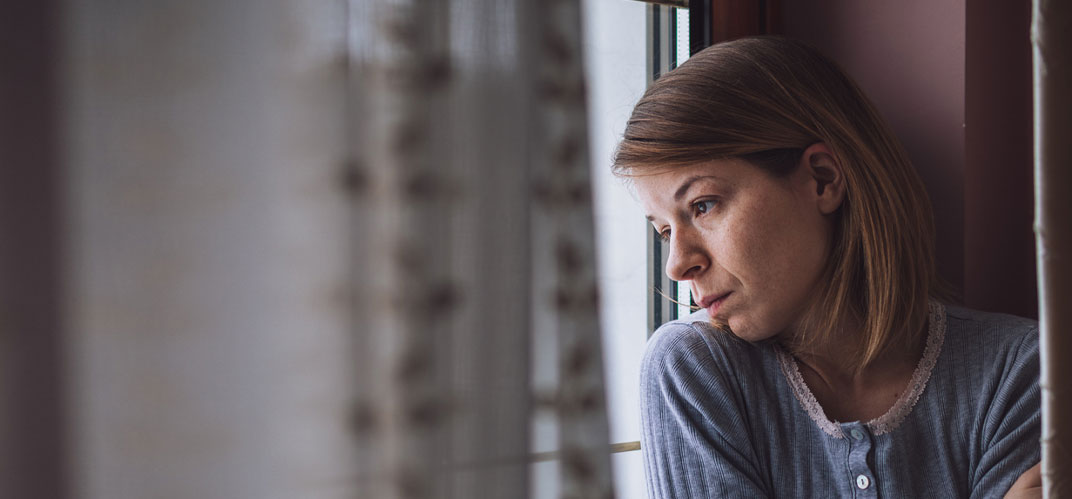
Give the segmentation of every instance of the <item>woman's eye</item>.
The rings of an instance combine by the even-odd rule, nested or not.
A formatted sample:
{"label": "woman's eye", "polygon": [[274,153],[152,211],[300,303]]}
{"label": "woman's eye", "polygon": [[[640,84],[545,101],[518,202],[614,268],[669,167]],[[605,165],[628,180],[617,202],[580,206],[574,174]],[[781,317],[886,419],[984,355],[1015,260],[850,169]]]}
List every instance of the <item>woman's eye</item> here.
{"label": "woman's eye", "polygon": [[701,214],[705,214],[711,211],[715,207],[716,201],[714,200],[705,200],[703,201],[698,201],[693,204],[694,211],[697,215]]}
{"label": "woman's eye", "polygon": [[670,239],[670,232],[669,228],[659,232],[659,237],[664,241],[669,241]]}

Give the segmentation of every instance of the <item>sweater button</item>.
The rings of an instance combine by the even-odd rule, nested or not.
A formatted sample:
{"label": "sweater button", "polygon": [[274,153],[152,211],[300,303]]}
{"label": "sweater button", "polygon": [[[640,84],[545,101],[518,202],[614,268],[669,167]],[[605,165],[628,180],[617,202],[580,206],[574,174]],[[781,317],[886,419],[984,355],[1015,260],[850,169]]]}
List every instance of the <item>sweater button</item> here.
{"label": "sweater button", "polygon": [[861,474],[856,477],[856,484],[858,488],[862,490],[868,488],[870,484],[870,479],[866,476]]}

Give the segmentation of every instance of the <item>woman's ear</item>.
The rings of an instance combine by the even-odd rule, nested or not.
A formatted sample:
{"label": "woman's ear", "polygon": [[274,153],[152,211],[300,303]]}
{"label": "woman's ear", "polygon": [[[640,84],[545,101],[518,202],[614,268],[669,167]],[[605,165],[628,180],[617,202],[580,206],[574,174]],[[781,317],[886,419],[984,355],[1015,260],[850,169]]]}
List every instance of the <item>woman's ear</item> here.
{"label": "woman's ear", "polygon": [[845,181],[842,167],[833,153],[825,144],[820,142],[807,147],[802,155],[800,168],[801,174],[807,176],[806,181],[821,213],[830,214],[834,212],[840,207],[845,195]]}

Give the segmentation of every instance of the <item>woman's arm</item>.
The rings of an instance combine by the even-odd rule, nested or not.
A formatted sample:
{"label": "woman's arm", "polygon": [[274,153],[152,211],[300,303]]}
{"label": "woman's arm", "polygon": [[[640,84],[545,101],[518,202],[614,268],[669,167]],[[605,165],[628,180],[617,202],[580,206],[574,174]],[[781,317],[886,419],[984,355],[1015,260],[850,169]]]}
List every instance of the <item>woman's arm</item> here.
{"label": "woman's arm", "polygon": [[1041,433],[1038,341],[1037,329],[1029,334],[1025,334],[1018,348],[1012,351],[1003,369],[1001,384],[990,405],[983,427],[984,450],[974,474],[972,497],[994,497],[1006,491],[1011,493],[1029,487],[1022,484],[1030,484],[1033,472],[1028,469],[1039,462],[1041,457],[1040,437]]}

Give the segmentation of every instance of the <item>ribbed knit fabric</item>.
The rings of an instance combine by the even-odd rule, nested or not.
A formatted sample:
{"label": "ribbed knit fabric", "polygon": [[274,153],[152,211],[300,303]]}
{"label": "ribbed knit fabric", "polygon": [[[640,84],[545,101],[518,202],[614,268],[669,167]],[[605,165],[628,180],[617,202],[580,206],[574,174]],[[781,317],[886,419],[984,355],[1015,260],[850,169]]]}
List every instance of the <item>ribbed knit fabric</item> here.
{"label": "ribbed knit fabric", "polygon": [[938,340],[936,359],[921,361],[912,381],[925,381],[917,400],[894,405],[899,412],[868,422],[828,422],[820,411],[807,412],[804,402],[811,394],[786,366],[787,356],[772,344],[751,344],[710,327],[703,311],[662,326],[649,342],[641,373],[643,435],[642,442],[649,493],[652,498],[767,497],[807,498],[844,497],[924,498],[1001,497],[1018,476],[1040,460],[1040,402],[1037,322],[1012,316],[939,306],[937,312],[944,315],[945,331],[930,331],[930,344]]}

